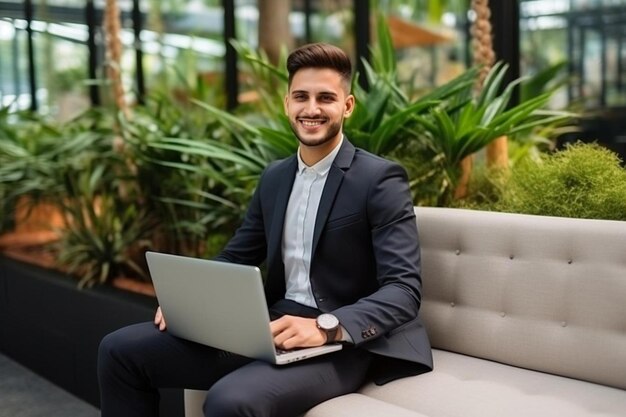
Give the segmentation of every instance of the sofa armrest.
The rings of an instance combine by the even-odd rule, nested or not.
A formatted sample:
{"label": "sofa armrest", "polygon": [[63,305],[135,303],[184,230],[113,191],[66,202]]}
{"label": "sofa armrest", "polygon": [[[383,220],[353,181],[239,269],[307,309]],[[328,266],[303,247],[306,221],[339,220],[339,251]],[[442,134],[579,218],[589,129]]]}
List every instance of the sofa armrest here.
{"label": "sofa armrest", "polygon": [[203,413],[202,408],[207,391],[203,390],[198,390],[184,389],[184,403],[185,417],[204,417]]}

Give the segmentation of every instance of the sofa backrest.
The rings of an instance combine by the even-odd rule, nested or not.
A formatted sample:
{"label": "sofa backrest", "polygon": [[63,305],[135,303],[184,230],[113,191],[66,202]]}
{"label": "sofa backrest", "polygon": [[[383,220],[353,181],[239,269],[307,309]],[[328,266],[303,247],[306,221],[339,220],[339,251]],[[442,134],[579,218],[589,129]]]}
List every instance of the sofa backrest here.
{"label": "sofa backrest", "polygon": [[434,347],[521,367],[626,389],[626,222],[561,218],[443,208],[416,207],[416,212],[422,254],[423,300],[421,313]]}

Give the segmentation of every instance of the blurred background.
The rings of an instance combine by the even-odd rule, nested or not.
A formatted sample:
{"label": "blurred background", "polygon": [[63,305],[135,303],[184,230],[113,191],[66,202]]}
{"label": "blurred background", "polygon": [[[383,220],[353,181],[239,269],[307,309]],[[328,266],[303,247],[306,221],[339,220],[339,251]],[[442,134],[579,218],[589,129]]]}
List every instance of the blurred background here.
{"label": "blurred background", "polygon": [[[275,61],[281,44],[288,48],[313,41],[325,41],[337,44],[357,57],[367,55],[368,33],[373,28],[367,17],[381,11],[387,15],[397,54],[400,80],[411,80],[420,90],[442,84],[461,72],[471,64],[469,48],[469,28],[473,17],[468,0],[367,0],[120,0],[123,52],[121,61],[124,87],[130,101],[141,101],[147,91],[178,88],[186,79],[193,81],[199,73],[214,89],[214,102],[233,107],[238,97],[245,100],[245,74],[227,74],[238,67],[229,54],[229,37],[244,41],[252,47],[263,47]],[[602,135],[607,141],[625,142],[621,121],[626,100],[626,0],[518,0],[491,3],[497,54],[509,61],[520,75],[532,74],[560,62],[567,62],[567,81],[552,99],[557,108],[574,102],[603,123],[589,123],[588,129],[605,129]],[[103,98],[95,80],[99,79],[106,58],[103,31],[104,0],[2,0],[0,4],[0,102],[15,109],[32,109],[67,121],[87,106],[101,103]],[[498,23],[504,25],[498,34]]]}

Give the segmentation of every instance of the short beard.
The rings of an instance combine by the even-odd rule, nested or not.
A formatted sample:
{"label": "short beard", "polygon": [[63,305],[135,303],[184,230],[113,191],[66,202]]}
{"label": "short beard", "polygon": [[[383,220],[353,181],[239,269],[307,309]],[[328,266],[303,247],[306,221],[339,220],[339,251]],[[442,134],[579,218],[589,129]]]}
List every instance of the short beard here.
{"label": "short beard", "polygon": [[297,138],[300,143],[306,146],[313,147],[320,146],[325,144],[329,142],[335,138],[341,130],[343,120],[337,123],[330,124],[326,135],[320,139],[308,140],[304,139],[298,135],[298,121],[294,122],[290,120],[290,125],[293,132]]}

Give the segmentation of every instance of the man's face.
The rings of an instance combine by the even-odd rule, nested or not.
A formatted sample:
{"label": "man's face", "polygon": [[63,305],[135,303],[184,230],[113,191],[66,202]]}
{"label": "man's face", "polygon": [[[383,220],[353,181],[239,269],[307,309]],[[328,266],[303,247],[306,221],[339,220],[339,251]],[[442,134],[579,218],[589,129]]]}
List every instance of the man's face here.
{"label": "man's face", "polygon": [[330,69],[310,68],[298,70],[293,77],[288,93],[285,98],[285,110],[293,131],[302,145],[312,147],[328,144],[335,144],[341,139],[343,119],[349,117],[354,109],[354,97],[346,92],[340,74]]}

